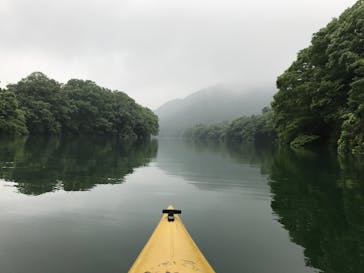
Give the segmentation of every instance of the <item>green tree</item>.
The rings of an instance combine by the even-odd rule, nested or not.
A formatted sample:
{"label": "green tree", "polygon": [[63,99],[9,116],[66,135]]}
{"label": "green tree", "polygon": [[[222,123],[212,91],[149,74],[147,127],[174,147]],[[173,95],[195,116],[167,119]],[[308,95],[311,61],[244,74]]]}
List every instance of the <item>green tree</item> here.
{"label": "green tree", "polygon": [[28,133],[28,131],[25,122],[25,118],[24,113],[19,107],[18,102],[16,98],[14,93],[4,90],[0,90],[0,134],[23,135]]}
{"label": "green tree", "polygon": [[31,134],[56,134],[60,133],[61,124],[56,118],[56,114],[59,102],[60,92],[60,84],[54,80],[49,79],[47,76],[40,72],[35,72],[15,84],[8,85],[8,90],[14,92],[19,102],[20,107],[25,113],[27,128]]}
{"label": "green tree", "polygon": [[364,119],[362,111],[364,107],[363,96],[364,84],[364,0],[358,0],[354,6],[348,9],[337,19],[332,20],[327,26],[313,35],[312,42],[309,47],[299,52],[297,59],[277,80],[278,93],[274,96],[274,100],[272,104],[275,126],[280,142],[297,146],[304,146],[316,143],[325,143],[331,145],[338,145],[339,152],[343,153],[364,154]]}
{"label": "green tree", "polygon": [[[141,106],[123,92],[110,90],[99,86],[94,82],[87,80],[71,79],[64,85],[59,83],[40,72],[35,72],[15,84],[8,85],[8,91],[14,98],[19,100],[19,105],[18,120],[25,116],[26,124],[30,134],[55,135],[61,134],[68,135],[117,135],[124,138],[147,138],[158,133],[158,118],[152,111],[147,108]],[[10,131],[14,129],[6,128],[3,121],[3,131]]]}

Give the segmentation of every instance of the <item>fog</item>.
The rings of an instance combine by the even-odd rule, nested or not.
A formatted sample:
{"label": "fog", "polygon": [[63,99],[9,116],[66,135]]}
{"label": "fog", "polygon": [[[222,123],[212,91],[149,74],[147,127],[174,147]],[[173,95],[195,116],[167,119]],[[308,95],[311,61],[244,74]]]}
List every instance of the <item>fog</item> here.
{"label": "fog", "polygon": [[274,86],[276,77],[286,69],[295,58],[298,51],[308,45],[312,34],[322,28],[332,19],[356,2],[355,0],[261,0],[257,1],[245,0],[236,1],[230,0],[106,0],[101,1],[71,0],[56,1],[44,0],[0,0],[0,76],[1,86],[17,81],[34,71],[41,71],[60,82],[64,82],[71,78],[90,79],[105,87],[124,91],[138,102],[153,109],[171,99],[182,97],[202,88],[220,83],[232,82],[253,86],[257,84]]}

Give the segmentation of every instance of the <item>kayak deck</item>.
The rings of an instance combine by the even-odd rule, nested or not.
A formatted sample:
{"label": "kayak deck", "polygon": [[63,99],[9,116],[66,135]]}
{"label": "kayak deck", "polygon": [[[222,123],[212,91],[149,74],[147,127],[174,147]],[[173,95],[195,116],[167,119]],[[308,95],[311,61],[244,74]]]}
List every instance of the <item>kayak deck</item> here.
{"label": "kayak deck", "polygon": [[[145,246],[129,271],[129,273],[190,273],[194,272],[211,273],[215,272],[197,246],[186,229],[180,217],[177,215],[164,214],[162,218]],[[168,209],[173,210],[173,206],[169,206]]]}

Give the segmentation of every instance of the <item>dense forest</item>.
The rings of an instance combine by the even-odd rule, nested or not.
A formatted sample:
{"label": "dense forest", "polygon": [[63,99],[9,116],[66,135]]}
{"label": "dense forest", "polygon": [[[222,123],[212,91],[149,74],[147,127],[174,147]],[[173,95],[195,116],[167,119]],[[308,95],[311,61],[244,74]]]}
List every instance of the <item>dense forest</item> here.
{"label": "dense forest", "polygon": [[303,146],[321,144],[337,145],[339,152],[343,154],[364,154],[364,1],[360,0],[352,7],[346,10],[338,19],[334,19],[324,28],[313,35],[312,42],[309,47],[299,52],[297,59],[277,80],[278,93],[274,97],[273,108],[275,127],[281,143]]}
{"label": "dense forest", "polygon": [[232,121],[209,125],[199,124],[185,131],[184,137],[188,139],[201,140],[225,141],[229,142],[248,143],[269,142],[273,142],[275,138],[275,131],[273,125],[272,111],[269,107],[264,107],[261,115],[243,116]]}
{"label": "dense forest", "polygon": [[309,47],[299,52],[297,59],[277,80],[278,91],[275,95],[271,110],[265,109],[262,115],[244,116],[229,123],[223,123],[211,125],[200,124],[186,130],[185,137],[199,140],[214,139],[242,142],[255,142],[261,140],[270,140],[276,135],[281,144],[297,148],[319,145],[325,145],[337,147],[340,154],[364,154],[364,1],[360,0],[352,7],[346,10],[338,19],[334,19],[324,28],[313,35],[312,42]]}
{"label": "dense forest", "polygon": [[8,85],[5,90],[0,90],[0,134],[17,135],[33,134],[50,135],[115,135],[125,138],[144,138],[158,133],[158,118],[152,111],[139,105],[123,92],[110,90],[99,86],[93,82],[88,80],[71,79],[64,85],[39,72],[35,72],[17,83]]}

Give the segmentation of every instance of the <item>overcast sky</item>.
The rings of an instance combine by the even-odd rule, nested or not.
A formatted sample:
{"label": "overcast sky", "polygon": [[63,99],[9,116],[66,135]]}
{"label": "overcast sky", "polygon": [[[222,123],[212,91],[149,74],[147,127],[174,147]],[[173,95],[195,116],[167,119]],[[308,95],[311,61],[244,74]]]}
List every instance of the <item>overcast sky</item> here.
{"label": "overcast sky", "polygon": [[297,51],[307,46],[311,40],[311,35],[356,2],[355,0],[195,0],[60,0],[0,0],[0,77],[1,85],[16,82],[34,71],[41,71],[62,83],[71,78],[89,79],[104,87],[124,91],[138,102],[153,109],[168,100],[185,96],[199,89],[219,83],[241,82],[250,85],[261,85],[274,86],[276,76],[283,72],[295,58]]}

